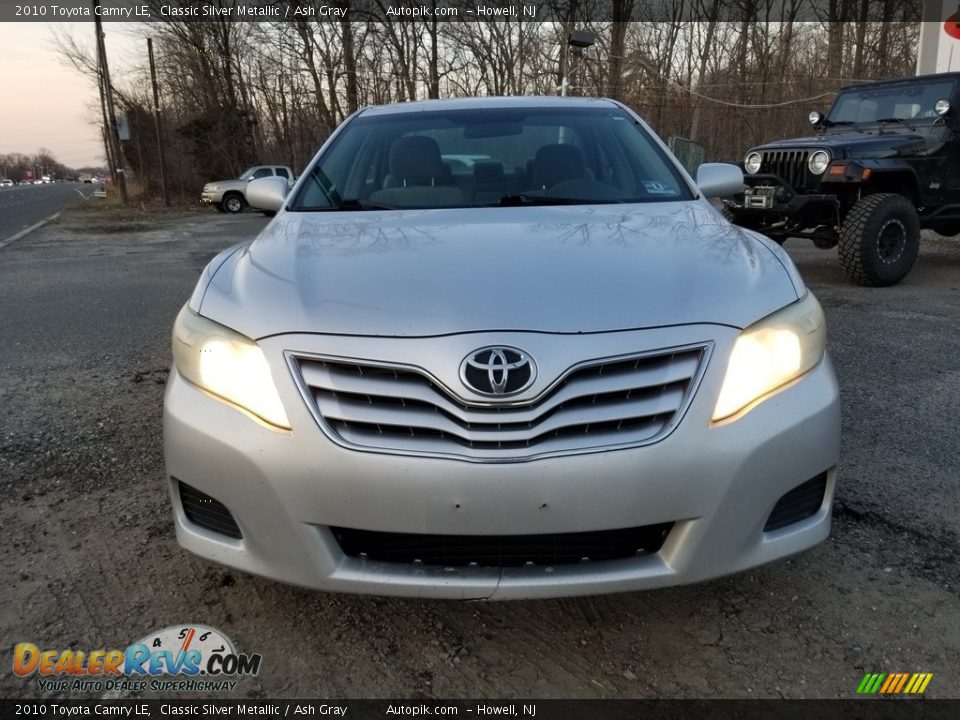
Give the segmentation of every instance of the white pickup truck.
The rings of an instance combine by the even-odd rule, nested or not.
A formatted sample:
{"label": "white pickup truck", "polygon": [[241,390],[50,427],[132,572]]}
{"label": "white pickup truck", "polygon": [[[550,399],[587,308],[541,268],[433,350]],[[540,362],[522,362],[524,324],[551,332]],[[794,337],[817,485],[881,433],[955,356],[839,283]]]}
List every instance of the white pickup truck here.
{"label": "white pickup truck", "polygon": [[201,197],[201,203],[213,204],[219,212],[241,213],[249,205],[246,196],[246,186],[250,180],[268,177],[281,177],[287,180],[288,190],[293,187],[295,176],[291,169],[287,166],[267,165],[257,165],[249,168],[236,179],[215,181],[204,185]]}

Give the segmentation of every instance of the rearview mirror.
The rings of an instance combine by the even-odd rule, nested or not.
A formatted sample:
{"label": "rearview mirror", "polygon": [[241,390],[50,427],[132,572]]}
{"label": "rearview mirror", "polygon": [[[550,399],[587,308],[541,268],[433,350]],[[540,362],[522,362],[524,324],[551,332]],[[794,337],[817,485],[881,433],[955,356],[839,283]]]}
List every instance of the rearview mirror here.
{"label": "rearview mirror", "polygon": [[283,207],[288,191],[287,181],[279,177],[268,177],[251,180],[246,190],[246,199],[248,204],[255,209],[271,211],[278,211]]}
{"label": "rearview mirror", "polygon": [[737,194],[743,191],[744,183],[743,172],[737,166],[726,163],[704,163],[698,168],[696,179],[700,191],[706,198],[725,197]]}

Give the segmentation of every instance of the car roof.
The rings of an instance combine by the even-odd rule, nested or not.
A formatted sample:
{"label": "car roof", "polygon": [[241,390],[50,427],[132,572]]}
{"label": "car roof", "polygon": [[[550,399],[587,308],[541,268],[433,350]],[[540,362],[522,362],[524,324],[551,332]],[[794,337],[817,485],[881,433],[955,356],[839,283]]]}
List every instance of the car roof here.
{"label": "car roof", "polygon": [[848,90],[859,89],[884,85],[909,84],[926,81],[935,80],[945,80],[950,79],[955,80],[960,78],[960,72],[952,72],[948,73],[942,73],[913,76],[884,80],[868,81],[842,87],[840,92]]}
{"label": "car roof", "polygon": [[383,115],[444,110],[459,110],[493,108],[554,107],[581,108],[618,106],[615,101],[604,98],[541,96],[511,96],[509,97],[486,97],[458,98],[405,102],[364,108],[361,112],[365,115]]}

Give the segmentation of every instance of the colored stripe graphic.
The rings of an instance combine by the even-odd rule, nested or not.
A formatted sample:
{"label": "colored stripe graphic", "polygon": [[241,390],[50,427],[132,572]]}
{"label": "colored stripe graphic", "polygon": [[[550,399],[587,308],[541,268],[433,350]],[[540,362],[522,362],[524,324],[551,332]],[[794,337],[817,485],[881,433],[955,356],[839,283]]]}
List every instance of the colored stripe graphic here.
{"label": "colored stripe graphic", "polygon": [[868,673],[864,678],[858,689],[858,693],[865,694],[874,694],[879,690],[881,682],[886,678],[886,673]]}
{"label": "colored stripe graphic", "polygon": [[857,694],[920,694],[924,693],[933,676],[933,673],[867,673],[863,678],[857,688]]}

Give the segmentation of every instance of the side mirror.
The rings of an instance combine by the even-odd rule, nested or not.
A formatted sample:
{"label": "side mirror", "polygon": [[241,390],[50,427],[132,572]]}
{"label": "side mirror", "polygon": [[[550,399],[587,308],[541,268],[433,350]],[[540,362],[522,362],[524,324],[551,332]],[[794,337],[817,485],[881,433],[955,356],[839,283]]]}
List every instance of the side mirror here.
{"label": "side mirror", "polygon": [[283,207],[288,191],[287,183],[283,178],[275,177],[269,177],[251,180],[246,190],[246,199],[248,204],[255,209],[271,211],[278,211]]}
{"label": "side mirror", "polygon": [[743,191],[744,183],[743,171],[737,166],[726,163],[706,163],[699,166],[697,172],[696,181],[701,193],[707,198],[725,197],[737,194]]}
{"label": "side mirror", "polygon": [[811,125],[817,127],[821,125],[824,121],[824,117],[821,112],[815,111],[811,111],[808,116],[808,120]]}

